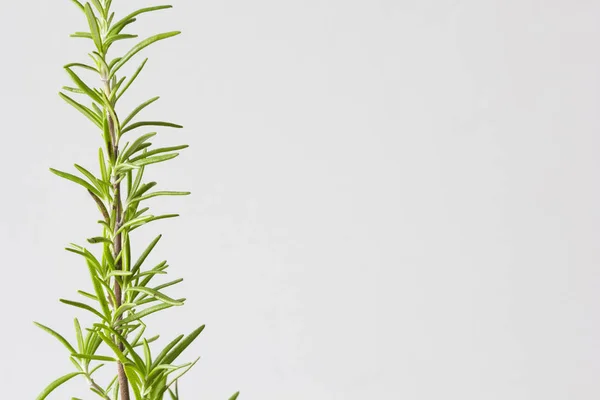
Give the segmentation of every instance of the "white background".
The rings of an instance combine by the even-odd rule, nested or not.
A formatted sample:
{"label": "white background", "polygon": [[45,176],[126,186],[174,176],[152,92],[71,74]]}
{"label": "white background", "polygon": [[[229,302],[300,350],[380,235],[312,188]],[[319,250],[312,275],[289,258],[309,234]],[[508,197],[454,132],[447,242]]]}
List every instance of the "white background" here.
{"label": "white background", "polygon": [[[180,212],[183,218],[159,222],[134,238],[138,252],[158,231],[165,235],[151,261],[169,260],[173,274],[187,279],[170,294],[188,297],[188,305],[147,320],[168,339],[206,322],[207,328],[186,356],[203,358],[182,382],[182,399],[223,399],[241,389],[241,400],[440,400],[591,400],[600,398],[599,248],[600,232],[599,149],[600,63],[598,52],[600,2],[588,0],[296,0],[223,1],[177,1],[175,9],[142,17],[129,31],[146,35],[180,28],[185,34],[148,49],[149,65],[126,99],[122,113],[155,94],[163,98],[143,115],[183,123],[184,131],[160,130],[160,143],[192,145],[179,159],[149,170],[163,189],[191,190],[194,196],[152,201],[158,212]],[[61,65],[85,59],[91,43],[67,37],[69,33],[85,29],[85,21],[70,1],[7,1],[0,13],[2,142],[3,146],[0,242],[2,257],[0,380],[4,399],[31,400],[53,379],[73,369],[62,346],[30,323],[37,319],[73,338],[72,317],[80,314],[56,301],[61,297],[76,299],[75,290],[90,288],[85,265],[61,248],[99,233],[94,205],[79,188],[48,173],[48,167],[71,170],[74,161],[93,168],[100,136],[86,120],[62,102],[55,93],[69,80]],[[53,394],[49,399],[96,398],[76,381]],[[113,0],[120,11],[148,5],[144,0]]]}

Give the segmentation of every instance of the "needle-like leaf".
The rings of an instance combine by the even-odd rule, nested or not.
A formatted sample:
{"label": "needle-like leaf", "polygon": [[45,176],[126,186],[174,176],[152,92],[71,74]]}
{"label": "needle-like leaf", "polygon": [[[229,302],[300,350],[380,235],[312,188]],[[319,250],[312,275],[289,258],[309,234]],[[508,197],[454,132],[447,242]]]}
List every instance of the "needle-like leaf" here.
{"label": "needle-like leaf", "polygon": [[183,126],[176,124],[168,122],[158,121],[141,121],[132,124],[123,128],[122,133],[123,134],[132,130],[136,129],[140,127],[149,126],[158,126],[176,128],[183,128]]}
{"label": "needle-like leaf", "polygon": [[86,304],[78,302],[68,300],[64,299],[60,299],[61,302],[68,305],[83,309],[92,313],[102,319],[106,321],[106,319],[100,312],[96,310],[92,307]]}
{"label": "needle-like leaf", "polygon": [[139,52],[150,45],[158,41],[166,39],[180,34],[182,32],[176,31],[172,31],[155,35],[144,40],[140,42],[136,45],[128,52],[112,67],[111,72],[109,77],[111,77],[128,61]]}
{"label": "needle-like leaf", "polygon": [[82,375],[83,375],[83,372],[75,372],[63,376],[52,382],[49,386],[45,388],[43,392],[39,394],[36,400],[42,400],[46,399],[47,396],[57,388],[71,379],[77,376]]}
{"label": "needle-like leaf", "polygon": [[146,107],[156,101],[161,97],[157,96],[156,96],[144,102],[134,109],[122,123],[122,127],[126,127],[129,122],[141,111]]}
{"label": "needle-like leaf", "polygon": [[65,172],[50,168],[50,171],[56,175],[65,179],[69,180],[82,186],[99,197],[103,197],[103,195],[93,186],[84,180],[74,175]]}
{"label": "needle-like leaf", "polygon": [[172,8],[172,5],[161,5],[163,6],[158,6],[143,8],[135,11],[131,13],[125,17],[114,24],[109,31],[107,35],[111,35],[119,33],[123,28],[125,26],[131,21],[135,19],[135,17],[141,14],[160,10]]}
{"label": "needle-like leaf", "polygon": [[54,337],[68,349],[70,353],[75,353],[77,352],[71,344],[61,335],[55,331],[48,327],[37,322],[34,322],[34,324],[48,333]]}
{"label": "needle-like leaf", "polygon": [[100,128],[102,128],[102,121],[99,116],[87,107],[79,103],[63,93],[59,92],[59,96],[65,100],[69,104],[73,107],[80,112],[96,125]]}
{"label": "needle-like leaf", "polygon": [[130,315],[117,323],[117,325],[121,325],[130,322],[135,321],[152,314],[159,311],[172,307],[172,305],[166,303],[162,303],[145,309]]}
{"label": "needle-like leaf", "polygon": [[84,9],[90,30],[91,35],[94,42],[98,51],[102,52],[102,41],[100,31],[96,17],[89,3],[84,4]]}
{"label": "needle-like leaf", "polygon": [[161,301],[168,304],[175,306],[180,306],[184,304],[184,301],[175,300],[168,296],[156,290],[150,288],[144,287],[131,287],[126,290],[129,291],[139,292],[148,295]]}

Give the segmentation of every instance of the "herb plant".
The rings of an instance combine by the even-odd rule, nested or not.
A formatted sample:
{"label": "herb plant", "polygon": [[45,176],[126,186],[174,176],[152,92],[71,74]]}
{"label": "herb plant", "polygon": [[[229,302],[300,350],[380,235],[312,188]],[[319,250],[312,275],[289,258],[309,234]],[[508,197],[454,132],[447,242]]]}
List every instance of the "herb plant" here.
{"label": "herb plant", "polygon": [[[137,120],[138,113],[159,99],[155,97],[141,103],[123,119],[119,109],[119,101],[139,76],[148,60],[144,60],[130,77],[119,76],[119,72],[140,52],[156,42],[178,35],[178,31],[157,34],[138,42],[123,55],[112,58],[108,54],[114,42],[135,39],[137,35],[124,32],[142,14],[168,9],[169,5],[141,8],[119,19],[111,9],[112,0],[94,0],[84,3],[72,0],[90,29],[70,36],[89,40],[91,45],[90,63],[69,63],[64,67],[73,84],[63,87],[60,97],[86,117],[98,131],[102,144],[98,152],[99,173],[95,174],[75,163],[77,174],[51,169],[53,173],[78,185],[89,194],[91,203],[99,210],[99,236],[88,238],[89,248],[71,243],[67,250],[81,257],[89,272],[92,290],[78,290],[78,300],[60,299],[62,303],[87,312],[97,321],[86,328],[75,317],[74,322],[75,339],[73,343],[51,328],[36,322],[37,326],[56,338],[66,348],[74,370],[51,383],[36,399],[43,400],[58,387],[77,377],[86,379],[92,392],[104,400],[146,400],[179,399],[178,380],[197,362],[179,363],[179,357],[203,330],[201,326],[189,334],[176,337],[157,353],[152,351],[158,336],[150,337],[145,336],[147,316],[183,304],[185,299],[171,297],[163,291],[179,283],[181,278],[156,285],[156,276],[167,274],[168,266],[166,260],[150,268],[144,263],[162,236],[152,240],[136,258],[131,251],[132,233],[150,222],[178,216],[174,214],[151,215],[144,202],[152,197],[188,195],[190,192],[152,191],[157,182],[144,182],[144,172],[149,167],[175,158],[188,145],[178,145],[157,148],[150,142],[156,131],[133,136],[149,127],[182,128],[177,124],[153,120]],[[95,374],[104,364],[114,365],[114,379],[101,384]],[[238,398],[238,392],[229,400]]]}

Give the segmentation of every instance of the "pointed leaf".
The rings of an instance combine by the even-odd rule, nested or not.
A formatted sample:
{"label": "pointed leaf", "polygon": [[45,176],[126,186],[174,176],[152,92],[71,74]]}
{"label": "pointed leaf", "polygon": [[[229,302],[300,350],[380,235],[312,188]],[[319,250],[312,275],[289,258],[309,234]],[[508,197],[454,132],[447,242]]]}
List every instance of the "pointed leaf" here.
{"label": "pointed leaf", "polygon": [[132,143],[128,148],[123,151],[120,157],[120,160],[124,162],[125,161],[129,158],[129,156],[140,150],[140,146],[146,142],[148,140],[156,135],[156,132],[151,132],[141,136]]}
{"label": "pointed leaf", "polygon": [[90,355],[84,354],[78,353],[80,354],[74,354],[75,357],[88,360],[102,361],[115,362],[118,360],[112,357],[99,355]]}
{"label": "pointed leaf", "polygon": [[172,364],[181,353],[193,342],[204,329],[206,325],[203,325],[191,333],[186,337],[176,346],[169,352],[162,362],[166,364]]}
{"label": "pointed leaf", "polygon": [[61,302],[68,305],[83,309],[90,312],[99,317],[99,318],[108,322],[104,316],[101,313],[90,306],[86,304],[78,302],[68,300],[64,299],[60,299]]}
{"label": "pointed leaf", "polygon": [[89,3],[84,4],[84,9],[92,37],[93,40],[99,52],[102,52],[102,42],[99,27],[94,13]]}
{"label": "pointed leaf", "polygon": [[185,196],[191,194],[190,192],[174,191],[159,191],[151,193],[138,197],[137,197],[131,200],[132,203],[141,201],[160,196]]}
{"label": "pointed leaf", "polygon": [[159,311],[172,307],[172,305],[166,303],[162,303],[145,309],[130,315],[117,323],[117,325],[122,325],[122,324],[137,320],[144,317]]}
{"label": "pointed leaf", "polygon": [[116,97],[116,98],[115,102],[119,100],[120,98],[127,90],[136,79],[144,67],[148,60],[148,58],[146,58],[140,65],[136,70],[129,81],[128,82],[119,93]]}
{"label": "pointed leaf", "polygon": [[63,93],[59,92],[59,96],[65,100],[69,104],[79,111],[97,126],[102,129],[102,122],[99,116],[92,111],[90,109],[79,103]]}
{"label": "pointed leaf", "polygon": [[189,147],[189,145],[185,144],[187,145],[182,145],[160,148],[154,149],[146,152],[130,160],[131,162],[135,162],[141,159],[146,158],[153,155],[168,152],[175,151],[184,149]]}
{"label": "pointed leaf", "polygon": [[173,153],[169,154],[143,158],[138,161],[132,164],[138,167],[162,162],[172,159],[178,156],[180,154],[178,153]]}
{"label": "pointed leaf", "polygon": [[135,55],[142,50],[152,44],[158,41],[172,37],[180,34],[182,32],[176,31],[158,34],[148,38],[140,42],[136,45],[127,53],[112,67],[110,77],[111,77],[128,61]]}
{"label": "pointed leaf", "polygon": [[174,346],[175,346],[184,338],[184,334],[182,334],[178,336],[168,344],[165,347],[152,363],[151,370],[152,370],[162,363],[163,360]]}
{"label": "pointed leaf", "polygon": [[140,112],[145,108],[160,98],[159,96],[156,96],[144,102],[134,109],[122,123],[123,128],[124,127]]}
{"label": "pointed leaf", "polygon": [[82,4],[77,0],[70,0],[83,12],[84,12],[84,8]]}
{"label": "pointed leaf", "polygon": [[34,324],[51,335],[53,336],[60,342],[68,349],[70,353],[75,353],[77,352],[71,344],[61,335],[55,331],[48,327],[37,322],[34,322]]}
{"label": "pointed leaf", "polygon": [[102,103],[102,100],[99,95],[88,86],[76,73],[72,71],[69,67],[65,66],[65,69],[71,78],[78,87],[80,89],[86,94],[94,101],[99,102],[97,103]]}
{"label": "pointed leaf", "polygon": [[74,175],[65,172],[50,168],[50,171],[56,175],[65,179],[69,180],[82,186],[102,199],[103,195],[97,189],[86,181]]}
{"label": "pointed leaf", "polygon": [[63,376],[59,378],[53,382],[47,387],[45,388],[43,392],[39,394],[36,400],[42,400],[46,399],[47,396],[57,388],[71,379],[79,375],[83,375],[83,372],[75,372]]}
{"label": "pointed leaf", "polygon": [[168,122],[158,121],[141,121],[132,124],[126,127],[122,130],[122,134],[126,134],[125,133],[143,126],[161,126],[175,128],[183,128],[183,126],[181,125]]}
{"label": "pointed leaf", "polygon": [[160,292],[150,288],[144,287],[131,287],[126,289],[126,291],[130,291],[139,292],[148,295],[157,299],[165,303],[170,304],[174,306],[181,306],[185,302],[176,300]]}
{"label": "pointed leaf", "polygon": [[158,235],[147,247],[142,253],[139,257],[138,259],[131,269],[132,274],[136,274],[141,267],[143,263],[159,241],[162,237],[162,235]]}
{"label": "pointed leaf", "polygon": [[76,337],[77,339],[79,352],[84,352],[85,350],[85,344],[82,333],[81,327],[78,319],[76,317],[74,320],[74,325],[76,333]]}
{"label": "pointed leaf", "polygon": [[140,9],[133,12],[117,22],[112,26],[108,33],[108,35],[119,33],[123,28],[125,26],[133,19],[137,16],[141,14],[164,9],[172,8],[172,5],[160,5],[162,6],[157,6],[145,8]]}

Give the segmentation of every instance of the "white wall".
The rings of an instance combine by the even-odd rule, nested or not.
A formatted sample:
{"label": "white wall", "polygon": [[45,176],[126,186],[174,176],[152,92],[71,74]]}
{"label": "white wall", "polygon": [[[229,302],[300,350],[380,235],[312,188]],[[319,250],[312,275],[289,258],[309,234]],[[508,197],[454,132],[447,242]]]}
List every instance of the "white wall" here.
{"label": "white wall", "polygon": [[[144,35],[177,28],[185,34],[149,50],[150,64],[123,111],[158,93],[163,99],[145,115],[184,123],[185,131],[161,131],[162,143],[190,143],[192,147],[178,160],[149,172],[165,189],[190,189],[194,196],[153,202],[160,211],[180,211],[183,219],[161,222],[136,237],[138,249],[158,231],[166,234],[154,259],[169,258],[173,274],[187,278],[177,294],[187,296],[188,305],[149,321],[168,338],[204,322],[209,326],[187,357],[204,357],[182,386],[184,399],[224,399],[240,388],[243,400],[353,400],[380,399],[441,400],[592,400],[600,397],[599,249],[600,231],[599,151],[600,61],[598,54],[600,3],[595,1],[525,0],[357,0],[249,1],[178,1],[173,11],[140,18],[134,30]],[[67,169],[76,161],[92,167],[100,136],[55,94],[69,80],[60,67],[67,62],[84,60],[89,44],[66,37],[73,31],[85,29],[85,22],[68,1],[12,1],[2,6],[0,29],[2,89],[0,95],[4,151],[0,161],[3,173],[1,241],[3,277],[0,380],[5,399],[32,399],[51,380],[71,369],[62,347],[31,324],[35,318],[71,335],[73,311],[55,301],[60,297],[75,298],[75,290],[89,286],[84,265],[61,248],[97,234],[94,205],[75,187],[48,174],[48,166]],[[56,392],[52,399],[93,398],[80,382]],[[146,5],[147,1],[113,1],[125,9]]]}

